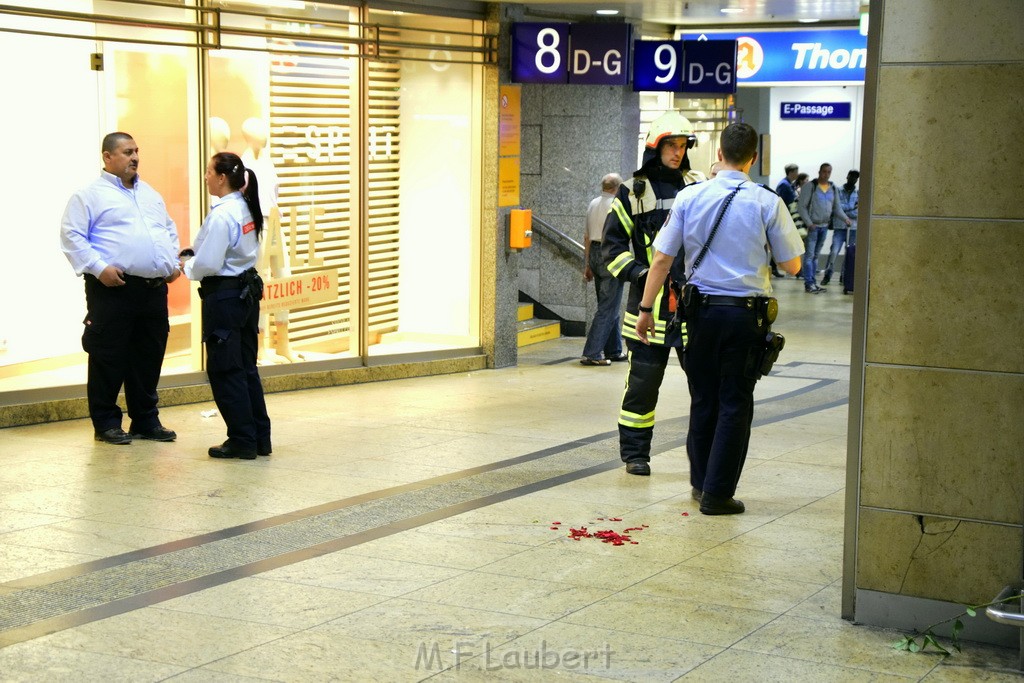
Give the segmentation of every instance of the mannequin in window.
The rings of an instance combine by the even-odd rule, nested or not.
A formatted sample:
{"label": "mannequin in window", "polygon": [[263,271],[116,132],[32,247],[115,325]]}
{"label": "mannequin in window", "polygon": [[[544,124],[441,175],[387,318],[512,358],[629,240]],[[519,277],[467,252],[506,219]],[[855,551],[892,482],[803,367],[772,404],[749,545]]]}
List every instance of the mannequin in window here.
{"label": "mannequin in window", "polygon": [[209,122],[209,141],[211,150],[214,154],[227,151],[231,135],[230,127],[224,119],[219,117],[210,117]]}
{"label": "mannequin in window", "polygon": [[[265,232],[257,265],[263,279],[287,277],[291,274],[287,251],[284,241],[278,206],[279,181],[267,146],[269,131],[267,123],[260,118],[252,117],[245,120],[242,125],[242,133],[246,143],[246,149],[241,156],[244,165],[254,171],[259,179],[260,205],[265,217]],[[260,320],[261,339],[260,360],[264,363],[279,363],[292,362],[301,357],[291,351],[288,328],[289,310],[279,310],[269,314],[262,314]],[[274,319],[273,346],[269,325],[271,314]]]}

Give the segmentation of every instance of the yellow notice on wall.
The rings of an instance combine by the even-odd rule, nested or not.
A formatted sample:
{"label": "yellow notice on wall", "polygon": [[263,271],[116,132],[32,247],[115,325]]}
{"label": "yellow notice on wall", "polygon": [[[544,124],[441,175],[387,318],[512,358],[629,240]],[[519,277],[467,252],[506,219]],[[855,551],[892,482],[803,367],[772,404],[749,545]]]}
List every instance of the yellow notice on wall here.
{"label": "yellow notice on wall", "polygon": [[499,91],[500,95],[499,116],[499,157],[516,156],[521,155],[521,140],[520,136],[521,118],[521,86],[515,85],[501,85]]}
{"label": "yellow notice on wall", "polygon": [[338,297],[338,273],[336,269],[330,269],[293,276],[266,280],[264,284],[264,291],[261,307],[262,313],[299,308],[316,304],[336,301]]}
{"label": "yellow notice on wall", "polygon": [[499,158],[499,199],[498,203],[499,207],[512,206],[518,206],[520,202],[520,157]]}

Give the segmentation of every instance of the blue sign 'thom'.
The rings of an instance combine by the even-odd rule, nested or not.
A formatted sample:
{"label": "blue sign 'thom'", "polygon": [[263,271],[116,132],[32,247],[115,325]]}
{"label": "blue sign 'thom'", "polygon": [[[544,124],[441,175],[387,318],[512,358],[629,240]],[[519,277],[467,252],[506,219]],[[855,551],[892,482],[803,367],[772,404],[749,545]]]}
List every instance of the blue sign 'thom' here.
{"label": "blue sign 'thom'", "polygon": [[850,29],[759,31],[708,31],[701,33],[684,33],[680,36],[686,41],[735,39],[737,43],[737,76],[740,84],[777,84],[811,82],[863,82],[865,77],[866,55],[866,38],[855,27]]}

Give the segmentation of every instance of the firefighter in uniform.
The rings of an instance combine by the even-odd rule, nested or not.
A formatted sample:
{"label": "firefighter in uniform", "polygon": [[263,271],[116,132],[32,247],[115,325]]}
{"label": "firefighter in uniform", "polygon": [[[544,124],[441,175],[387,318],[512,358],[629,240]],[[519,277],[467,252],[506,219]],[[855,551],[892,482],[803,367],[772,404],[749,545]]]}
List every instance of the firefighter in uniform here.
{"label": "firefighter in uniform", "polygon": [[[691,402],[687,447],[693,496],[701,501],[700,510],[706,516],[743,513],[744,505],[734,497],[748,449],[754,405],[755,382],[767,372],[782,346],[782,338],[770,332],[778,308],[772,292],[769,264],[772,254],[779,266],[792,275],[799,270],[803,246],[786,205],[771,189],[752,183],[747,173],[757,157],[758,134],[746,123],[728,125],[721,135],[719,158],[725,163],[715,179],[680,191],[667,222],[653,244],[654,256],[641,304],[655,304],[662,292],[653,284],[676,267],[680,253],[684,253],[687,280],[681,302],[687,323],[686,371]],[[635,333],[645,344],[657,322],[644,312],[637,319]]]}
{"label": "firefighter in uniform", "polygon": [[249,460],[271,453],[271,427],[257,365],[259,303],[262,296],[263,284],[255,268],[263,222],[258,195],[258,181],[254,173],[246,169],[238,156],[227,151],[214,154],[207,168],[205,178],[209,193],[218,198],[197,235],[193,258],[181,264],[182,272],[190,279],[200,281],[203,337],[207,351],[207,372],[215,402],[226,424],[228,439],[220,445],[209,448],[209,456],[216,458],[237,458]]}
{"label": "firefighter in uniform", "polygon": [[[639,342],[635,329],[642,293],[653,254],[652,242],[667,218],[676,194],[686,185],[704,180],[704,174],[691,170],[686,151],[696,144],[693,124],[677,112],[671,111],[654,120],[646,140],[642,166],[620,188],[606,220],[602,251],[602,257],[612,275],[631,285],[622,327],[622,335],[628,347],[629,369],[618,422],[621,457],[629,474],[650,475],[650,454],[658,395],[671,349],[675,351],[682,365],[682,351],[686,332],[684,327],[666,328],[674,312],[676,298],[665,279],[653,303],[654,327],[648,345]],[[670,276],[682,278],[683,262],[680,256]]]}

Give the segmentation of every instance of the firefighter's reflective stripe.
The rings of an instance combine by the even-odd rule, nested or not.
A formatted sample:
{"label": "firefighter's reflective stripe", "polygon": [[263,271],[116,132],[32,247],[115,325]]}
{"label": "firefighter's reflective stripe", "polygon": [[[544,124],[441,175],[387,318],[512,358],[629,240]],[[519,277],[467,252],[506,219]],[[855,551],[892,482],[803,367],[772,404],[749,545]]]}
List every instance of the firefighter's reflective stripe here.
{"label": "firefighter's reflective stripe", "polygon": [[625,210],[621,202],[617,196],[613,201],[610,208],[609,213],[614,212],[619,221],[624,228],[628,236],[632,234],[632,230],[634,226],[633,222],[629,215]]}
{"label": "firefighter's reflective stripe", "polygon": [[608,264],[608,270],[613,276],[617,277],[621,271],[634,261],[633,255],[630,252],[626,251],[618,255],[612,262]]}
{"label": "firefighter's reflective stripe", "polygon": [[[628,338],[640,341],[635,329],[638,315],[625,311],[623,319],[623,323],[621,331],[622,336]],[[654,319],[655,329],[648,331],[648,341],[653,344],[663,344],[665,341],[666,327],[667,322],[660,319]],[[686,327],[684,323],[681,327],[682,342],[685,346],[687,340]]]}
{"label": "firefighter's reflective stripe", "polygon": [[[639,341],[635,328],[639,315],[628,312],[624,313],[623,323],[621,332],[623,337],[627,337]],[[664,343],[666,322],[655,318],[655,327],[653,331],[648,330],[648,339],[650,343],[660,344]]]}
{"label": "firefighter's reflective stripe", "polygon": [[629,427],[638,428],[653,428],[655,421],[655,411],[642,415],[623,410],[620,410],[619,424]]}

